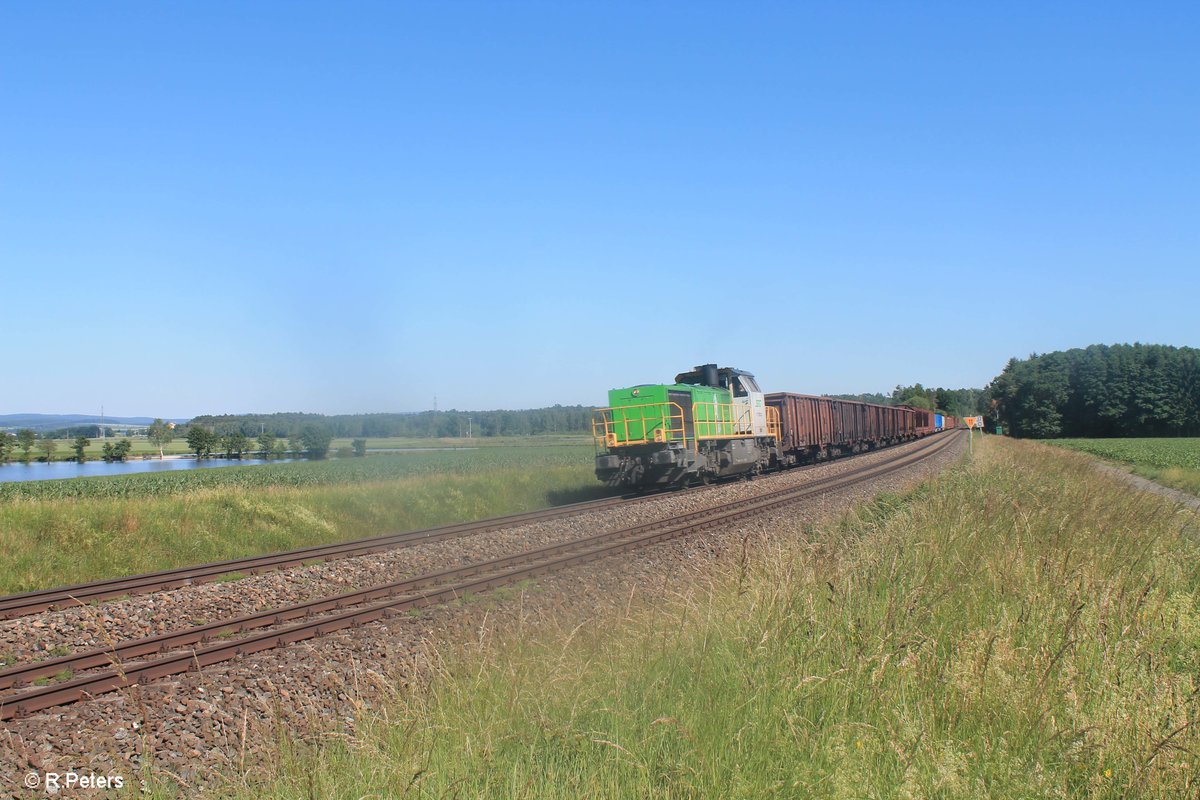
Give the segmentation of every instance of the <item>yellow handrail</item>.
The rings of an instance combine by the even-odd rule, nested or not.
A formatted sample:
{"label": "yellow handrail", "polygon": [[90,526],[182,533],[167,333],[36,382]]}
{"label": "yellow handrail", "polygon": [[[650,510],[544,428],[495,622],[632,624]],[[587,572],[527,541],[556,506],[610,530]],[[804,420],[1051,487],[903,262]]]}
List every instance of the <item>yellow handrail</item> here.
{"label": "yellow handrail", "polygon": [[[679,441],[687,445],[688,440],[683,409],[677,403],[668,402],[603,408],[594,410],[592,421],[593,437],[597,444],[609,448],[640,444]],[[692,405],[693,444],[700,440],[726,438],[753,438],[752,410],[744,404],[697,403]],[[777,440],[781,438],[780,410],[773,406],[766,406],[767,435]],[[699,419],[711,412],[714,418]]]}
{"label": "yellow handrail", "polygon": [[733,403],[700,402],[693,404],[693,421],[697,440],[748,437],[753,436],[752,411],[749,405]]}
{"label": "yellow handrail", "polygon": [[675,402],[666,402],[596,409],[593,414],[592,423],[593,436],[597,444],[609,448],[654,442],[681,441],[686,445],[686,440],[683,409]]}
{"label": "yellow handrail", "polygon": [[[698,403],[693,406],[693,418],[697,440],[721,438],[749,438],[757,435],[753,429],[753,411],[748,405],[740,403]],[[781,436],[781,427],[779,409],[768,405],[765,409],[767,435],[778,440]],[[700,419],[702,409],[705,416],[711,410],[712,418]]]}

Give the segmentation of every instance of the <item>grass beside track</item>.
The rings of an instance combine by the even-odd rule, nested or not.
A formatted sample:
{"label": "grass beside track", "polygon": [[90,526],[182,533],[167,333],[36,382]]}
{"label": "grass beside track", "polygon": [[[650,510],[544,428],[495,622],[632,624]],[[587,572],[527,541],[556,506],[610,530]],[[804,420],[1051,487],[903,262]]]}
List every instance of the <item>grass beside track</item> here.
{"label": "grass beside track", "polygon": [[294,742],[279,748],[277,770],[266,784],[234,778],[221,797],[682,797],[760,798],[1192,797],[1200,784],[1200,524],[1196,516],[1095,472],[1085,458],[1038,445],[989,437],[977,442],[975,461],[904,497],[885,497],[836,523],[771,541],[751,563],[662,606],[606,613],[582,629],[519,631],[477,651],[452,653],[427,690],[398,696],[384,713],[359,721],[353,737],[336,732],[317,747]]}
{"label": "grass beside track", "polygon": [[[363,459],[7,485],[17,488],[0,494],[0,593],[6,594],[196,564],[523,511],[602,496],[593,473],[592,449],[575,447],[418,454]],[[59,496],[48,483],[70,487],[70,493]]]}
{"label": "grass beside track", "polygon": [[1200,438],[1131,438],[1127,439],[1071,439],[1049,440],[1049,443],[1088,453],[1112,461],[1131,466],[1134,473],[1149,479],[1200,496]]}

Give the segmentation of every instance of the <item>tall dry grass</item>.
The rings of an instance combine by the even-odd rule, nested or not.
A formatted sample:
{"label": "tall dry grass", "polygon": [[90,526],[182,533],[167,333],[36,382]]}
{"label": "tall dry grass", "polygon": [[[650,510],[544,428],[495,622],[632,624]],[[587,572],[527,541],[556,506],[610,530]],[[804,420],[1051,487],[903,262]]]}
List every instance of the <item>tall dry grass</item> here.
{"label": "tall dry grass", "polygon": [[604,614],[586,627],[514,632],[503,645],[451,652],[425,692],[398,693],[384,714],[362,723],[355,737],[288,745],[267,783],[234,777],[218,791],[249,797],[685,797],[762,798],[1195,797],[1200,785],[1200,553],[1197,515],[1095,473],[1084,458],[1043,446],[990,438],[977,448],[975,461],[904,497],[885,497],[815,531],[782,529],[747,562],[667,603]]}
{"label": "tall dry grass", "polygon": [[0,504],[0,595],[202,563],[525,511],[598,494],[590,465],[573,466],[544,466],[537,469],[500,468],[465,474],[426,474],[385,481],[298,487],[254,487],[222,486],[154,497],[41,499],[17,497]]}

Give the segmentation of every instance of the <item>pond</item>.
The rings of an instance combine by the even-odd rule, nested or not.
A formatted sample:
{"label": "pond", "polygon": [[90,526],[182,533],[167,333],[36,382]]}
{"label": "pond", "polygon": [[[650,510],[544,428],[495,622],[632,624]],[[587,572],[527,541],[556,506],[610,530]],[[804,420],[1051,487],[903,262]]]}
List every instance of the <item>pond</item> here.
{"label": "pond", "polygon": [[273,463],[285,463],[291,459],[229,459],[219,458],[197,459],[193,457],[168,457],[161,460],[157,458],[150,459],[134,458],[124,462],[107,463],[101,460],[88,461],[81,464],[73,461],[40,462],[0,464],[0,483],[48,480],[83,477],[95,477],[139,473],[254,465]]}
{"label": "pond", "polygon": [[[95,477],[150,472],[286,463],[300,459],[271,459],[251,458],[235,459],[215,458],[197,459],[191,456],[174,455],[163,459],[134,457],[124,462],[107,463],[101,460],[90,460],[82,464],[72,461],[37,462],[0,464],[0,483],[48,480],[83,477]],[[478,448],[431,448],[414,447],[410,448],[369,448],[368,453],[393,454],[441,451],[473,450]]]}

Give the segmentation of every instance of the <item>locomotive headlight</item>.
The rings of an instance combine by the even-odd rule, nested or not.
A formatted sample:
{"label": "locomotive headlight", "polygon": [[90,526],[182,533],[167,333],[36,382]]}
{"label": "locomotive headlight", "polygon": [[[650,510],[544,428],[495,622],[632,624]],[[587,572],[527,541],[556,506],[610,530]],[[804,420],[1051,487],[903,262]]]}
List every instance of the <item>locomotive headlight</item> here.
{"label": "locomotive headlight", "polygon": [[632,396],[637,398],[640,394],[640,390],[638,389],[633,389],[632,392]]}

